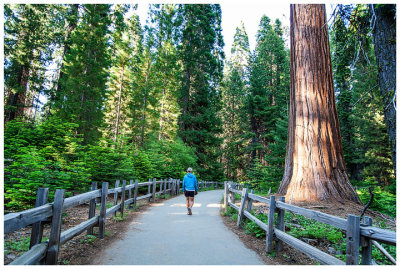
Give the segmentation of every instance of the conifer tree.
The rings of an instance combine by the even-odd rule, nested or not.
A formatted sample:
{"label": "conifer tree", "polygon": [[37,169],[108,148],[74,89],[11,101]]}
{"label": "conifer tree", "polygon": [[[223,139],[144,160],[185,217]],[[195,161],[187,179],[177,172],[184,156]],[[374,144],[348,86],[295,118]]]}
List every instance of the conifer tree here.
{"label": "conifer tree", "polygon": [[4,46],[5,66],[4,64],[5,112],[4,119],[5,123],[18,117],[22,117],[30,112],[39,95],[43,90],[43,85],[46,80],[44,74],[46,69],[46,65],[52,57],[54,46],[50,46],[51,43],[58,40],[60,32],[60,13],[56,5],[45,5],[17,4],[17,5],[4,5],[5,19],[5,23],[4,27],[5,33]]}
{"label": "conifer tree", "polygon": [[222,178],[222,170],[218,158],[220,157],[219,148],[221,144],[221,138],[217,136],[221,133],[221,120],[216,116],[221,107],[220,100],[220,94],[218,90],[222,76],[224,54],[222,50],[224,45],[221,32],[221,9],[219,5],[202,5],[195,4],[191,5],[179,5],[179,11],[183,21],[182,30],[180,53],[183,64],[183,71],[181,85],[179,92],[181,111],[181,115],[179,118],[179,135],[186,144],[195,148],[198,159],[199,167],[198,172],[203,180],[216,179]]}
{"label": "conifer tree", "polygon": [[60,82],[61,86],[60,97],[55,105],[58,115],[62,118],[69,121],[75,120],[79,124],[78,133],[83,135],[85,144],[95,141],[100,135],[99,129],[103,121],[103,112],[102,108],[105,97],[106,82],[108,75],[106,70],[109,65],[109,61],[108,40],[107,36],[110,23],[109,13],[110,9],[110,5],[102,4],[88,4],[83,6],[83,15],[75,30],[71,34],[71,47],[69,53],[64,56],[63,76]]}
{"label": "conifer tree", "polygon": [[113,44],[111,49],[113,57],[111,61],[110,75],[107,84],[107,99],[105,103],[105,125],[103,131],[105,136],[112,139],[114,143],[118,142],[119,137],[130,140],[132,115],[132,96],[134,89],[136,73],[139,67],[140,59],[142,51],[142,32],[138,16],[134,14],[128,18],[124,19],[124,15],[127,10],[127,7],[116,5],[114,15],[115,20],[112,34]]}
{"label": "conifer tree", "polygon": [[152,5],[150,9],[151,20],[154,26],[149,29],[149,34],[154,35],[154,48],[156,51],[155,63],[156,80],[155,87],[159,88],[157,97],[159,105],[157,106],[158,128],[157,132],[158,134],[157,140],[172,140],[176,137],[178,126],[179,107],[177,99],[177,90],[180,84],[181,70],[181,62],[178,57],[176,41],[174,37],[174,28],[176,28],[177,10],[177,6],[172,4],[164,4],[160,5]]}
{"label": "conifer tree", "polygon": [[265,153],[269,151],[269,144],[273,142],[272,132],[276,127],[276,121],[287,113],[289,81],[288,73],[289,64],[287,51],[284,46],[283,34],[280,21],[278,19],[273,26],[267,16],[262,16],[257,35],[257,43],[255,51],[252,58],[250,73],[250,90],[248,100],[248,110],[252,135],[249,151],[252,151],[251,158],[253,161],[256,157],[263,165],[266,165]]}
{"label": "conifer tree", "polygon": [[350,50],[348,45],[352,44],[348,40],[347,31],[341,14],[339,13],[336,17],[333,26],[331,47],[332,53],[332,62],[334,77],[335,91],[337,95],[337,103],[338,115],[342,139],[343,153],[346,165],[350,174],[354,173],[355,168],[352,164],[353,154],[354,153],[352,137],[352,127],[350,118],[351,114],[351,96],[350,81],[351,73],[350,68],[352,57],[351,48]]}
{"label": "conifer tree", "polygon": [[250,55],[250,51],[248,37],[242,21],[240,28],[237,26],[231,51],[231,56],[225,67],[224,81],[222,89],[222,100],[223,106],[221,112],[221,116],[223,123],[223,134],[224,142],[222,147],[223,153],[222,159],[226,177],[233,180],[239,178],[243,178],[247,160],[244,150],[247,142],[246,135],[249,131],[248,120],[248,115],[245,107],[246,103],[246,97],[248,93],[248,64]]}
{"label": "conifer tree", "polygon": [[396,4],[370,4],[369,8],[372,15],[372,30],[374,41],[374,46],[378,72],[379,83],[385,108],[384,113],[389,136],[394,172],[396,171],[396,88]]}

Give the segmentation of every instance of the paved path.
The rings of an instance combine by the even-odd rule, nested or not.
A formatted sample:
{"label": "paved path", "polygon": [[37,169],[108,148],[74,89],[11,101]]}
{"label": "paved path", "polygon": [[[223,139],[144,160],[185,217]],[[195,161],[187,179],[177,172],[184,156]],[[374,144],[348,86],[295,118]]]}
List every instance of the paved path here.
{"label": "paved path", "polygon": [[96,263],[107,265],[214,265],[265,265],[256,253],[249,249],[239,240],[237,236],[224,225],[222,219],[219,215],[220,206],[223,190],[213,190],[215,191],[200,192],[196,197],[192,216],[188,216],[183,195],[155,204],[132,222],[123,240],[115,242],[101,253],[100,258]]}

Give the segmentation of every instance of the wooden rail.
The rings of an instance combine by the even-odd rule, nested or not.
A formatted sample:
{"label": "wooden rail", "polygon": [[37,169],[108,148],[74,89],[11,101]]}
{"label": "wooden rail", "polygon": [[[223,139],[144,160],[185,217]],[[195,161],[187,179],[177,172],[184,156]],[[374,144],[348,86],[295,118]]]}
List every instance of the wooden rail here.
{"label": "wooden rail", "polygon": [[[108,188],[108,182],[103,182],[101,188],[97,190],[97,183],[93,182],[91,191],[64,199],[64,190],[56,190],[55,198],[53,203],[47,203],[48,189],[44,188],[39,188],[37,195],[36,207],[25,211],[8,214],[4,216],[4,234],[10,233],[27,226],[32,225],[31,242],[30,249],[12,262],[9,265],[51,264],[57,264],[59,249],[60,246],[85,231],[89,234],[93,234],[93,227],[99,227],[99,237],[103,239],[105,231],[106,217],[112,214],[120,213],[123,218],[125,206],[130,207],[135,204],[140,200],[147,199],[151,199],[154,203],[156,195],[166,195],[167,193],[172,196],[179,195],[181,192],[179,179],[173,179],[160,180],[152,179],[147,182],[141,182],[130,180],[129,186],[123,179],[121,188],[119,179],[115,183],[115,188]],[[65,231],[61,232],[61,227],[62,223],[61,219],[62,213],[65,210],[89,202],[89,219]],[[45,242],[41,242],[43,234],[43,227],[44,223],[51,223],[50,239]],[[207,188],[211,186],[217,187],[224,183],[216,182],[198,182],[199,189]],[[113,206],[107,209],[107,195],[114,195]],[[138,197],[138,188],[148,186],[147,194]],[[95,215],[96,204],[100,202],[100,215]],[[128,197],[125,196],[128,191]]]}
{"label": "wooden rail", "polygon": [[[338,265],[360,265],[359,256],[361,254],[361,264],[366,265],[375,264],[372,258],[372,244],[376,245],[376,241],[392,245],[396,245],[396,233],[389,230],[377,228],[372,226],[372,219],[368,217],[364,217],[361,224],[359,216],[350,215],[345,219],[320,212],[288,204],[284,202],[284,197],[280,197],[279,201],[275,201],[275,196],[271,196],[267,198],[255,195],[253,190],[249,194],[248,189],[232,182],[224,182],[224,197],[225,211],[229,206],[238,211],[238,220],[237,225],[239,226],[242,219],[246,217],[255,223],[266,232],[266,251],[271,253],[274,240],[276,243],[276,251],[282,251],[282,243],[286,243],[323,264]],[[346,263],[290,235],[285,233],[285,228],[284,217],[285,211],[289,211],[317,221],[323,223],[336,227],[346,232]],[[269,206],[268,217],[268,224],[262,222],[250,213],[253,201],[257,201]],[[235,194],[241,194],[241,202],[239,208],[235,203]],[[379,248],[389,259],[392,263],[396,263],[394,259],[385,254],[385,250]],[[278,213],[276,228],[274,227],[274,213]],[[247,201],[247,207],[244,205]]]}

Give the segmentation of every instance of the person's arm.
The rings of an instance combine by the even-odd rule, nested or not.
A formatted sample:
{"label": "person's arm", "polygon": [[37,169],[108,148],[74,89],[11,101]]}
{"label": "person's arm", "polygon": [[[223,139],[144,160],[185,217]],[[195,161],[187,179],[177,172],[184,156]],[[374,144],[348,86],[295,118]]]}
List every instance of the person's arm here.
{"label": "person's arm", "polygon": [[198,187],[197,180],[196,176],[194,180],[195,182],[195,189],[197,193],[198,191]]}
{"label": "person's arm", "polygon": [[184,177],[182,185],[183,193],[185,193],[185,177]]}

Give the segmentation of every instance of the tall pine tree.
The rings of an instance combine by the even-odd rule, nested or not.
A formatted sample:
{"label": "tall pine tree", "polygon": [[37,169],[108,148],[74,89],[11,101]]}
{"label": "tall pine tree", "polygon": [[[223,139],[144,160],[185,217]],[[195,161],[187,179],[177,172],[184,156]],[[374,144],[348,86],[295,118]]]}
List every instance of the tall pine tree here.
{"label": "tall pine tree", "polygon": [[179,90],[180,103],[181,107],[181,115],[179,119],[179,135],[186,144],[196,149],[199,165],[198,172],[203,180],[218,179],[222,179],[222,172],[221,165],[218,161],[220,155],[219,148],[222,142],[220,137],[217,136],[222,132],[221,124],[221,120],[216,116],[221,106],[219,88],[222,77],[224,52],[222,51],[224,45],[221,26],[221,9],[219,5],[179,5],[179,11],[183,21],[180,53],[183,64],[182,84]]}
{"label": "tall pine tree", "polygon": [[105,97],[106,82],[108,77],[107,70],[109,66],[108,30],[110,23],[110,5],[102,4],[88,4],[83,6],[82,16],[76,28],[71,34],[71,47],[69,53],[64,56],[63,76],[60,82],[61,86],[60,96],[54,106],[59,116],[63,119],[70,121],[75,120],[79,125],[78,132],[83,135],[84,143],[89,143],[96,140],[100,137],[100,133],[99,129],[103,122],[103,112],[102,108]]}
{"label": "tall pine tree", "polygon": [[224,80],[222,90],[222,100],[223,106],[221,112],[221,116],[223,123],[223,135],[224,141],[222,147],[223,155],[222,160],[226,177],[232,180],[243,179],[247,161],[247,156],[243,153],[247,143],[246,135],[249,131],[248,120],[248,115],[245,107],[246,103],[246,97],[248,94],[248,64],[250,56],[250,51],[248,37],[242,21],[241,26],[236,28],[236,33],[235,33],[231,51],[231,56],[225,67]]}

